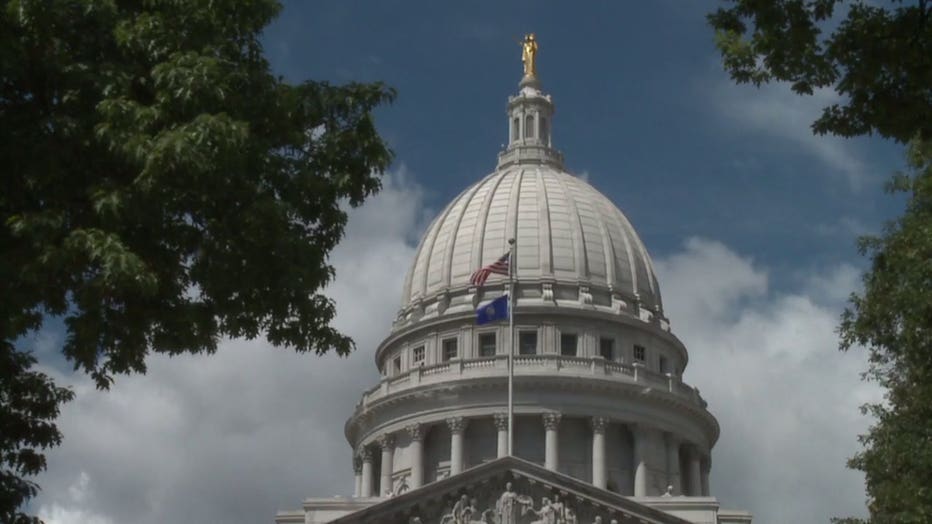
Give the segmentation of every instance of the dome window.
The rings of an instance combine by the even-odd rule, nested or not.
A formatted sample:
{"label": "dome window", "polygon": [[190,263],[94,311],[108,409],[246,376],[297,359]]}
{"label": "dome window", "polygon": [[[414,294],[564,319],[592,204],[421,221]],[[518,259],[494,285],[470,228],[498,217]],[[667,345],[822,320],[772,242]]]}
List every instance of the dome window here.
{"label": "dome window", "polygon": [[456,338],[451,338],[447,339],[444,339],[442,343],[443,359],[444,361],[448,361],[457,358],[458,354],[458,347]]}
{"label": "dome window", "polygon": [[668,360],[665,356],[660,356],[659,359],[659,371],[662,373],[667,373],[671,371],[669,365]]}
{"label": "dome window", "polygon": [[600,355],[606,360],[610,361],[614,360],[614,339],[605,337],[601,337],[599,343],[599,347]]}
{"label": "dome window", "polygon": [[488,333],[482,333],[478,335],[479,355],[481,357],[493,357],[496,353],[496,335],[493,331]]}
{"label": "dome window", "polygon": [[400,374],[402,370],[401,363],[401,356],[397,356],[393,359],[392,363],[392,367],[393,375],[398,375]]}
{"label": "dome window", "polygon": [[525,121],[525,138],[534,138],[535,135],[534,130],[534,115],[527,115]]}
{"label": "dome window", "polygon": [[634,345],[634,360],[640,362],[646,361],[646,347],[639,345]]}
{"label": "dome window", "polygon": [[523,331],[519,333],[519,354],[524,355],[533,355],[537,353],[537,331]]}
{"label": "dome window", "polygon": [[424,346],[418,346],[413,349],[412,354],[412,359],[415,365],[419,365],[424,363],[425,359],[425,350]]}
{"label": "dome window", "polygon": [[563,333],[560,337],[560,354],[563,356],[577,356],[578,344],[577,335],[572,333]]}
{"label": "dome window", "polygon": [[549,133],[548,122],[546,117],[541,116],[539,120],[540,124],[540,139],[545,145],[549,145]]}
{"label": "dome window", "polygon": [[511,134],[512,138],[512,141],[516,141],[520,139],[520,117],[514,117],[512,124],[512,130]]}

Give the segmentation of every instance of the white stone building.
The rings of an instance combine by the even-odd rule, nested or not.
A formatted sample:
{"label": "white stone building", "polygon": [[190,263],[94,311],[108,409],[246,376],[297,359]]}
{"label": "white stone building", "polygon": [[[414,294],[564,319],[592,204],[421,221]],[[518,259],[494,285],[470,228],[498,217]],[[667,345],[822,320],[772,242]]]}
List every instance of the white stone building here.
{"label": "white stone building", "polygon": [[[301,510],[278,513],[276,523],[371,522],[554,522],[636,522],[751,523],[749,512],[722,510],[709,491],[711,453],[720,429],[697,389],[684,382],[688,350],[671,331],[649,255],[630,222],[614,204],[585,181],[565,171],[561,154],[552,145],[553,104],[533,74],[525,76],[508,105],[509,144],[499,155],[496,169],[456,197],[432,223],[423,237],[405,281],[400,310],[388,336],[374,352],[382,379],[365,393],[344,428],[353,452],[355,491],[353,498],[306,499]],[[508,277],[493,276],[480,289],[470,285],[470,273],[508,252],[510,237],[515,243],[514,457],[508,457],[507,398],[508,322],[476,326],[476,306],[508,291]]]}

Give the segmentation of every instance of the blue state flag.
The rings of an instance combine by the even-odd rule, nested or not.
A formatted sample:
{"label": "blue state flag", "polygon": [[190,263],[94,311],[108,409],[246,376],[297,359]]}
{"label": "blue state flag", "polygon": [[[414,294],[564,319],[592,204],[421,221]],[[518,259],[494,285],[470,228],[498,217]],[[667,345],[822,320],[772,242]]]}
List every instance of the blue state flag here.
{"label": "blue state flag", "polygon": [[484,305],[480,305],[477,310],[476,323],[482,325],[500,320],[504,320],[508,318],[508,295],[503,295]]}

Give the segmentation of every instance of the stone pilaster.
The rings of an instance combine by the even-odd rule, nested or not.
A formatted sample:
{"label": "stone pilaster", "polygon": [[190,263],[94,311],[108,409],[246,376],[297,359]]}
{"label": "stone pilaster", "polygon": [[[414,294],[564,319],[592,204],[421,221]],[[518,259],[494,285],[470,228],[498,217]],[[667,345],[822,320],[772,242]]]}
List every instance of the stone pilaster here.
{"label": "stone pilaster", "polygon": [[371,497],[373,494],[373,477],[374,473],[373,468],[373,453],[371,449],[372,448],[364,447],[360,453],[362,464],[361,497]]}
{"label": "stone pilaster", "polygon": [[409,447],[411,470],[409,482],[411,490],[423,486],[424,472],[424,458],[423,445],[424,429],[421,424],[414,424],[407,427],[406,429],[411,439]]}
{"label": "stone pilaster", "polygon": [[648,434],[645,428],[635,425],[630,428],[634,441],[633,457],[634,479],[634,497],[641,497],[647,496],[647,480],[648,475],[647,456],[647,442]]}
{"label": "stone pilaster", "polygon": [[562,416],[560,413],[552,412],[554,413],[547,413],[543,415],[543,421],[545,429],[545,468],[549,470],[556,471],[559,463],[558,442],[558,434],[559,426]]}
{"label": "stone pilaster", "polygon": [[451,461],[450,472],[451,476],[462,472],[464,468],[464,452],[463,435],[469,419],[461,417],[453,417],[446,420],[451,433]]}
{"label": "stone pilaster", "polygon": [[496,413],[494,416],[494,422],[497,432],[497,458],[508,456],[508,417],[507,413]]}
{"label": "stone pilaster", "polygon": [[357,455],[353,457],[354,485],[354,497],[360,497],[362,493],[362,471],[363,467],[362,458]]}
{"label": "stone pilaster", "polygon": [[592,482],[594,486],[603,489],[607,488],[607,472],[605,440],[605,433],[609,423],[609,419],[604,417],[593,417],[590,421],[592,432]]}
{"label": "stone pilaster", "polygon": [[391,494],[393,487],[392,477],[393,469],[393,460],[395,440],[393,435],[386,434],[379,437],[377,441],[381,449],[381,476],[380,481],[381,495],[384,496]]}

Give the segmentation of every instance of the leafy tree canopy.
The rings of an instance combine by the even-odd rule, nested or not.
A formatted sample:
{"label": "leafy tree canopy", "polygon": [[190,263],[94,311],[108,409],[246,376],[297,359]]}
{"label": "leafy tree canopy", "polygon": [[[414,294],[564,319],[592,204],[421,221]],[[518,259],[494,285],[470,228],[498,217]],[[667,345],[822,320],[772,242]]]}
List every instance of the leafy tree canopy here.
{"label": "leafy tree canopy", "polygon": [[[882,235],[860,239],[860,252],[871,257],[871,268],[864,276],[864,291],[852,296],[839,328],[843,351],[859,345],[868,348],[870,365],[864,378],[878,382],[887,391],[884,403],[863,406],[875,422],[860,439],[865,448],[851,459],[848,466],[865,472],[870,517],[875,523],[932,523],[932,13],[927,1],[874,3],[833,0],[734,0],[709,16],[726,69],[737,83],[787,82],[796,93],[806,95],[821,87],[836,90],[842,101],[825,108],[821,117],[813,124],[814,131],[848,137],[875,133],[907,145],[908,172],[895,174],[888,186],[890,192],[906,193],[908,203],[902,216],[885,227]],[[849,518],[835,521],[850,524],[863,521]]]}
{"label": "leafy tree canopy", "polygon": [[311,80],[294,86],[271,74],[259,41],[262,29],[280,12],[277,1],[268,0],[4,0],[0,12],[0,165],[4,176],[0,197],[0,497],[0,521],[28,520],[20,508],[38,489],[26,477],[45,468],[42,450],[61,441],[54,423],[60,404],[72,396],[34,368],[35,357],[16,351],[15,340],[41,327],[47,315],[64,316],[67,333],[62,351],[67,359],[106,389],[115,374],[144,372],[147,353],[214,352],[220,337],[267,337],[270,342],[304,352],[350,352],[353,342],[331,326],[335,305],[320,292],[335,274],[326,257],[342,237],[346,218],[341,203],[357,205],[380,187],[379,175],[391,162],[391,153],[374,128],[372,110],[394,98],[393,91],[378,83],[335,86]]}
{"label": "leafy tree canopy", "polygon": [[818,134],[828,133],[848,137],[875,133],[905,143],[920,133],[926,138],[932,137],[932,16],[926,0],[911,3],[894,0],[880,7],[874,2],[846,2],[842,0],[730,0],[729,5],[709,15],[708,20],[716,32],[716,42],[722,54],[724,66],[736,82],[758,85],[772,81],[788,82],[793,91],[802,95],[812,94],[818,88],[833,88],[844,100],[825,108],[822,115],[812,126]]}

